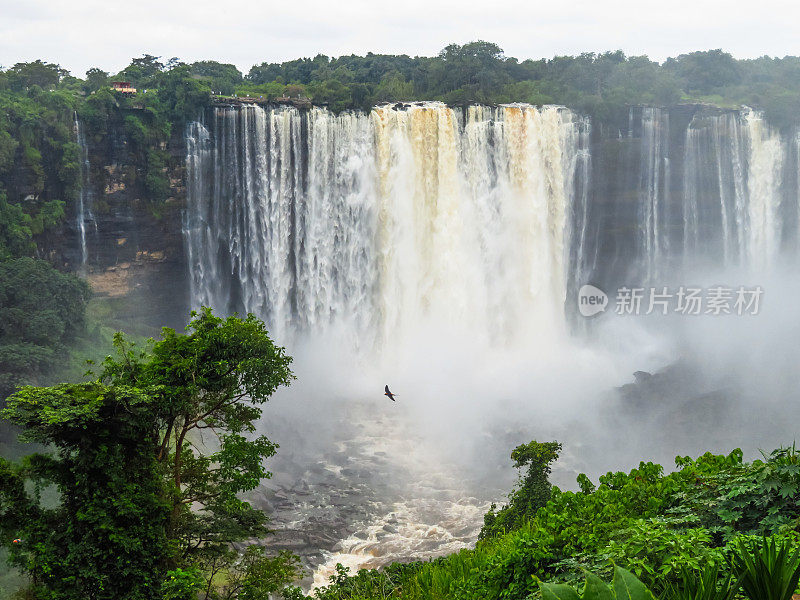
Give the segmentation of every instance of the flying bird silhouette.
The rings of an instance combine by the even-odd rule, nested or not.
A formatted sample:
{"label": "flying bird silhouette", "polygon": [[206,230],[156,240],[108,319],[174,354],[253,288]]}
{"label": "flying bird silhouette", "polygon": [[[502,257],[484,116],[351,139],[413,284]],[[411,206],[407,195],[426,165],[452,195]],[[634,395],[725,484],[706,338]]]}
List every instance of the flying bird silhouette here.
{"label": "flying bird silhouette", "polygon": [[384,395],[386,396],[394,402],[395,400],[395,396],[389,389],[387,384],[385,387],[385,393]]}

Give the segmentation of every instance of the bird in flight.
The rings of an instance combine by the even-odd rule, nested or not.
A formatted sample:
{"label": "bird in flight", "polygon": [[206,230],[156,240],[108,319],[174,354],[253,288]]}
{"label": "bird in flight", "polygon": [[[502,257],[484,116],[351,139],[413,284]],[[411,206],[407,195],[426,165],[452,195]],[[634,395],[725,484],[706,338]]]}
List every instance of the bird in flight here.
{"label": "bird in flight", "polygon": [[385,387],[385,394],[383,394],[393,401],[395,401],[395,396],[389,389],[387,384]]}

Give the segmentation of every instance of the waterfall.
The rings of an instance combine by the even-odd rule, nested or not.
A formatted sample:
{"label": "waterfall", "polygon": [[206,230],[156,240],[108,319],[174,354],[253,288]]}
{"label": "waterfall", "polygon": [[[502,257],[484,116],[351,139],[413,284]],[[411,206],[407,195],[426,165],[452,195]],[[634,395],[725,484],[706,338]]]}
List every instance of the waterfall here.
{"label": "waterfall", "polygon": [[590,149],[591,125],[588,118],[583,118],[578,121],[578,127],[572,128],[573,137],[569,146],[577,148],[569,169],[566,181],[572,182],[570,204],[572,208],[572,224],[569,230],[572,236],[569,242],[571,253],[570,263],[574,271],[570,275],[570,280],[578,285],[589,282],[589,276],[597,267],[599,256],[599,249],[596,243],[596,223],[592,222],[591,201],[591,177],[592,165]]}
{"label": "waterfall", "polygon": [[781,228],[779,220],[781,172],[784,150],[780,134],[769,127],[760,113],[753,111],[747,111],[744,117],[749,143],[748,170],[748,179],[749,195],[747,209],[747,255],[750,265],[756,268],[764,268],[770,265],[777,256],[780,245]]}
{"label": "waterfall", "polygon": [[[784,194],[782,176],[787,158],[786,145],[779,132],[768,125],[761,113],[749,110],[739,112],[699,109],[693,114],[684,131],[675,131],[666,109],[644,107],[630,111],[631,133],[640,132],[638,156],[633,157],[638,168],[638,212],[633,226],[638,232],[638,255],[636,259],[643,282],[656,282],[660,277],[703,265],[738,266],[758,270],[773,264],[780,250],[784,233],[781,199]],[[682,153],[670,148],[670,141],[679,135],[682,140]],[[672,179],[673,165],[680,176]]]}
{"label": "waterfall", "polygon": [[560,332],[564,327],[572,205],[577,194],[586,212],[587,192],[574,181],[588,177],[588,124],[563,108],[511,105],[454,110],[440,103],[378,106],[369,113],[334,114],[324,109],[265,108],[255,105],[214,108],[206,125],[192,122],[187,131],[187,204],[185,231],[194,305],[206,304],[223,313],[246,310],[262,316],[277,335],[321,331],[339,325],[356,340],[386,341],[429,323],[474,334],[487,340],[519,336],[526,330]]}
{"label": "waterfall", "polygon": [[728,265],[741,263],[746,259],[744,233],[747,220],[747,186],[745,168],[748,159],[744,154],[748,142],[738,114],[729,112],[718,115],[695,115],[686,129],[683,162],[683,199],[684,233],[682,248],[684,265],[689,266],[702,257]]}
{"label": "waterfall", "polygon": [[794,198],[793,196],[795,213],[797,217],[795,221],[795,252],[800,254],[800,127],[794,133],[793,142],[794,158],[794,162],[789,164],[789,169],[794,170]]}
{"label": "waterfall", "polygon": [[216,308],[214,295],[214,285],[218,275],[217,270],[215,233],[209,225],[209,207],[205,204],[209,199],[209,185],[211,160],[211,144],[209,132],[201,122],[190,122],[187,128],[186,137],[187,148],[186,167],[187,209],[184,214],[184,236],[186,240],[187,260],[191,270],[189,279],[190,283],[190,295],[194,306],[206,305]]}
{"label": "waterfall", "polygon": [[79,120],[77,112],[74,112],[74,125],[73,123],[77,143],[79,147],[80,184],[77,207],[76,224],[79,235],[81,258],[81,269],[85,268],[88,260],[87,225],[92,228],[94,233],[97,234],[97,225],[93,213],[93,193],[91,182],[89,155],[87,142]]}
{"label": "waterfall", "polygon": [[[699,106],[672,113],[664,108],[635,107],[629,112],[629,134],[596,147],[598,156],[590,154],[591,123],[564,108],[515,104],[452,109],[438,102],[378,106],[368,113],[248,105],[215,108],[187,128],[187,208],[184,221],[193,306],[208,305],[221,314],[250,311],[264,318],[275,335],[285,339],[298,334],[332,331],[351,344],[372,346],[421,332],[466,332],[483,344],[504,343],[531,335],[555,339],[566,331],[565,303],[584,282],[611,289],[621,284],[665,285],[683,273],[727,266],[761,270],[774,262],[789,235],[797,235],[800,205],[782,207],[782,198],[798,199],[797,177],[787,177],[800,154],[800,137],[786,141],[755,111],[726,111]],[[602,156],[607,147],[617,154]]]}
{"label": "waterfall", "polygon": [[665,109],[650,107],[643,107],[641,119],[641,140],[642,150],[639,189],[640,247],[645,260],[644,269],[644,280],[652,283],[658,278],[664,257],[669,251],[669,240],[665,226],[669,201],[670,179],[669,144],[669,113]]}

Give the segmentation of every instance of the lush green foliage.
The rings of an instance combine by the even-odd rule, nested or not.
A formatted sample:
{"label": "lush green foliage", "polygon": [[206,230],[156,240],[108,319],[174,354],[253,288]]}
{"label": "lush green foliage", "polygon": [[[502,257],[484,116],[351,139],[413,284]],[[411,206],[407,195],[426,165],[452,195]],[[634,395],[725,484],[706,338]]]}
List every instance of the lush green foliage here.
{"label": "lush green foliage", "polygon": [[[262,405],[277,388],[291,381],[290,358],[270,340],[262,322],[253,317],[218,319],[206,308],[189,323],[186,335],[164,328],[162,341],[152,342],[148,350],[137,349],[120,334],[116,340],[118,356],[105,359],[99,381],[83,384],[64,384],[47,388],[25,387],[10,397],[2,415],[23,430],[25,439],[57,447],[58,457],[35,455],[15,466],[4,461],[0,466],[0,544],[9,547],[12,562],[30,575],[37,599],[115,599],[184,598],[197,586],[207,598],[264,600],[296,577],[298,564],[292,555],[267,556],[256,546],[239,556],[230,543],[266,535],[266,515],[239,498],[241,492],[250,490],[269,475],[263,463],[277,447],[264,437],[252,437]],[[52,509],[43,505],[40,490],[55,484],[60,499]]]}
{"label": "lush green foliage", "polygon": [[563,584],[539,583],[543,600],[654,600],[653,594],[632,573],[616,565],[614,571],[612,586],[607,585],[598,577],[589,572],[586,573],[583,593],[579,596],[571,586]]}
{"label": "lush green foliage", "polygon": [[85,308],[89,293],[86,283],[71,275],[59,273],[44,261],[30,258],[19,258],[0,262],[0,398],[6,397],[18,384],[34,381],[50,371],[53,365],[57,364],[74,336],[83,329]]}
{"label": "lush green foliage", "polygon": [[526,521],[533,517],[539,509],[545,506],[551,496],[551,486],[548,479],[551,469],[551,464],[557,460],[562,447],[558,442],[541,443],[534,441],[516,447],[511,454],[511,458],[514,462],[514,466],[518,471],[527,466],[528,470],[524,477],[520,474],[518,486],[510,495],[508,504],[496,512],[494,503],[484,518],[484,525],[480,535],[481,539],[501,534],[518,528]]}
{"label": "lush green foliage", "polygon": [[[17,466],[0,461],[0,534],[11,555],[11,563],[30,574],[36,597],[46,599],[109,598],[156,598],[165,551],[164,534],[168,513],[152,450],[154,435],[151,419],[152,400],[135,388],[107,387],[97,383],[60,385],[50,388],[23,388],[9,399],[3,415],[22,428],[27,439],[56,447],[57,456],[32,455]],[[48,508],[40,500],[41,489],[54,484],[61,498],[56,507]],[[35,483],[33,495],[28,492],[25,481]],[[9,543],[19,537],[22,543]]]}
{"label": "lush green foliage", "polygon": [[[299,559],[287,551],[282,551],[276,556],[267,556],[263,547],[252,545],[241,554],[229,548],[224,554],[217,554],[202,563],[205,569],[202,574],[207,591],[207,597],[213,600],[269,600],[284,589],[287,583],[296,579],[299,572]],[[221,582],[214,586],[208,587],[222,573]]]}
{"label": "lush green foliage", "polygon": [[720,566],[715,563],[711,563],[701,570],[693,570],[683,567],[680,576],[677,581],[668,587],[663,597],[669,600],[733,600],[736,596],[740,587],[738,575],[733,572],[724,573]]}
{"label": "lush green foliage", "polygon": [[800,579],[800,548],[797,543],[784,540],[764,539],[763,542],[739,540],[733,558],[733,570],[740,574],[741,585],[749,598],[763,600],[791,600]]}
{"label": "lush green foliage", "polygon": [[780,125],[796,124],[800,106],[800,58],[795,57],[737,60],[719,49],[682,55],[659,64],[643,56],[626,57],[621,51],[520,61],[506,56],[495,43],[477,41],[462,45],[450,44],[435,57],[416,57],[388,55],[344,56],[332,59],[323,55],[280,63],[263,63],[250,69],[244,84],[236,88],[241,94],[260,95],[270,98],[280,95],[305,95],[318,102],[328,102],[335,111],[344,108],[366,108],[378,101],[441,100],[452,104],[517,102],[565,104],[603,121],[617,123],[627,117],[627,104],[669,105],[682,101],[703,101],[726,105],[745,104],[765,110],[769,118]]}
{"label": "lush green foliage", "polygon": [[77,98],[67,89],[48,89],[60,82],[63,72],[59,67],[38,62],[19,64],[4,73],[0,72],[0,260],[11,257],[30,255],[34,247],[32,237],[59,223],[64,215],[64,205],[75,199],[80,183],[79,152],[72,127],[73,112],[77,104]]}
{"label": "lush green foliage", "polygon": [[[109,137],[122,136],[129,142],[125,184],[135,187],[150,202],[161,202],[170,195],[168,169],[179,164],[166,149],[174,133],[178,134],[177,143],[182,143],[180,136],[187,121],[195,118],[209,102],[212,86],[219,91],[232,91],[233,82],[242,79],[233,66],[206,61],[189,66],[174,60],[165,64],[146,54],[114,77],[98,68],[88,70],[84,81],[72,77],[57,65],[42,62],[20,63],[0,74],[0,257],[30,255],[33,251],[32,237],[59,224],[71,210],[80,186],[80,154],[74,129],[74,112],[78,112],[85,127],[90,149],[107,147]],[[129,97],[110,90],[109,83],[118,79],[129,79],[141,89],[135,97]]]}
{"label": "lush green foliage", "polygon": [[161,589],[163,600],[196,600],[198,593],[204,588],[204,580],[199,568],[195,567],[184,569],[179,567],[168,572],[162,582]]}

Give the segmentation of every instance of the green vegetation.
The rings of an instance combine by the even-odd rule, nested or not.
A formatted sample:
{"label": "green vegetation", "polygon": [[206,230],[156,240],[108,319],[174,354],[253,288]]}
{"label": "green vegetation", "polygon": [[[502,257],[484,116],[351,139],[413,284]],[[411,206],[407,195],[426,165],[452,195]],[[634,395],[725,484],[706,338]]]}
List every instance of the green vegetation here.
{"label": "green vegetation", "polygon": [[606,585],[601,579],[587,571],[582,595],[578,595],[574,588],[564,584],[539,583],[543,600],[653,600],[653,595],[633,574],[620,567],[615,567],[612,586]]}
{"label": "green vegetation", "polygon": [[82,330],[89,287],[74,277],[57,272],[47,262],[30,258],[36,251],[36,237],[60,225],[65,215],[65,206],[75,199],[80,183],[79,151],[72,128],[72,113],[76,105],[76,98],[68,89],[58,88],[66,73],[57,66],[37,61],[17,65],[0,74],[0,401],[20,383],[38,381],[60,362],[72,337]]}
{"label": "green vegetation", "polygon": [[537,104],[553,103],[566,105],[604,122],[624,125],[629,104],[673,105],[679,102],[701,102],[737,106],[744,104],[765,110],[768,118],[778,125],[786,126],[797,122],[800,106],[800,57],[737,60],[721,50],[695,52],[672,58],[660,64],[642,56],[626,56],[620,51],[522,61],[505,56],[501,48],[490,42],[478,41],[462,45],[450,44],[435,57],[416,57],[387,55],[345,56],[332,59],[324,55],[280,63],[264,63],[254,66],[236,89],[238,93],[273,98],[280,95],[309,97],[316,102],[328,103],[332,109],[357,108],[365,109],[379,101],[439,100],[452,104],[522,102]]}
{"label": "green vegetation", "polygon": [[[9,551],[11,563],[30,576],[33,597],[51,599],[183,598],[196,588],[204,591],[206,598],[240,598],[264,599],[296,577],[297,560],[287,553],[268,557],[261,548],[251,547],[241,558],[230,543],[267,535],[265,515],[237,497],[271,475],[264,468],[264,460],[273,455],[277,447],[264,437],[251,437],[261,406],[278,387],[291,381],[290,358],[269,339],[262,323],[253,317],[218,319],[207,309],[193,319],[183,335],[165,327],[162,339],[146,350],[137,349],[120,334],[115,340],[119,355],[107,358],[96,381],[47,387],[24,387],[10,397],[1,415],[22,429],[24,439],[54,448],[57,454],[35,454],[14,465],[0,458],[0,543]],[[55,507],[42,501],[42,491],[53,486],[58,491]],[[199,432],[205,431],[208,446],[203,444]]]}
{"label": "green vegetation", "polygon": [[535,516],[538,510],[546,505],[551,496],[552,487],[548,479],[551,469],[550,465],[557,460],[562,447],[558,442],[541,443],[533,441],[528,444],[520,445],[512,451],[511,458],[514,462],[514,466],[518,471],[527,465],[528,471],[524,477],[520,476],[518,486],[509,497],[509,503],[497,512],[495,512],[496,507],[493,503],[490,510],[484,517],[484,525],[480,535],[481,539],[498,535],[518,528],[528,520]]}
{"label": "green vegetation", "polygon": [[49,371],[59,355],[66,353],[66,346],[83,327],[85,306],[88,299],[89,289],[85,282],[74,277],[57,271],[44,261],[27,258],[19,258],[0,262],[0,398],[7,396],[19,384],[36,380]]}
{"label": "green vegetation", "polygon": [[764,600],[791,600],[800,579],[800,548],[785,541],[765,540],[762,544],[739,541],[738,551],[733,558],[733,569],[740,574],[742,587],[749,598],[758,598]]}
{"label": "green vegetation", "polygon": [[[596,487],[582,474],[578,479],[580,492],[567,492],[554,487],[546,504],[502,532],[495,529],[497,515],[522,514],[528,489],[544,490],[541,486],[530,486],[546,469],[559,445],[532,442],[515,450],[515,462],[533,457],[527,474],[500,513],[489,513],[483,538],[475,548],[424,563],[393,565],[379,571],[363,571],[351,576],[342,568],[329,587],[316,592],[319,600],[370,599],[397,597],[411,600],[480,599],[524,600],[557,591],[560,598],[578,597],[575,591],[587,570],[602,577],[617,577],[619,566],[631,572],[658,597],[668,599],[730,599],[738,592],[753,600],[784,596],[764,596],[768,587],[790,595],[796,587],[800,516],[800,455],[792,448],[778,449],[761,460],[745,463],[739,449],[726,456],[706,454],[696,460],[678,456],[675,472],[665,475],[661,466],[645,462],[629,473],[616,472],[603,475]],[[549,582],[540,591],[539,581]],[[613,598],[614,590],[601,597]]]}
{"label": "green vegetation", "polygon": [[664,596],[667,600],[734,600],[740,587],[739,581],[733,572],[728,572],[726,576],[722,569],[716,564],[712,563],[699,572],[693,571],[683,567],[678,582],[670,586]]}
{"label": "green vegetation", "polygon": [[79,151],[72,128],[72,115],[77,102],[73,94],[65,89],[44,90],[42,86],[55,86],[64,72],[57,67],[39,62],[21,64],[0,74],[0,260],[14,257],[31,255],[35,248],[34,237],[55,226],[63,219],[65,205],[75,199],[80,185]]}
{"label": "green vegetation", "polygon": [[71,347],[84,336],[84,312],[89,293],[86,285],[73,276],[60,274],[45,261],[30,258],[47,254],[49,234],[57,234],[67,218],[72,218],[81,183],[81,156],[74,129],[74,113],[79,113],[90,148],[106,148],[110,137],[124,135],[128,142],[128,161],[124,181],[153,205],[166,200],[170,194],[169,170],[176,165],[167,147],[174,127],[181,128],[188,113],[193,117],[207,104],[211,88],[193,78],[185,65],[170,65],[170,70],[146,57],[134,61],[129,69],[150,70],[152,78],[158,76],[159,88],[130,98],[109,90],[110,76],[99,69],[90,69],[84,82],[71,76],[57,65],[43,62],[19,63],[0,73],[0,316],[0,401],[20,383],[45,383],[71,362]]}

